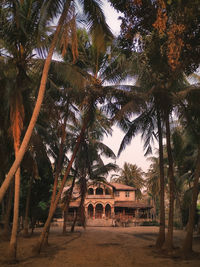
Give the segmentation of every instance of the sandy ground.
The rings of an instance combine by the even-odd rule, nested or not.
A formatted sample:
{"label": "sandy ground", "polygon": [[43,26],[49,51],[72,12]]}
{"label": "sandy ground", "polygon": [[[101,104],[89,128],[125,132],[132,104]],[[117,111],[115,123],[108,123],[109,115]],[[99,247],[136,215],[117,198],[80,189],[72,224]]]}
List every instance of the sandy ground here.
{"label": "sandy ground", "polygon": [[[158,227],[129,227],[125,228],[101,227],[89,227],[85,230],[77,226],[75,233],[68,233],[64,236],[61,235],[61,227],[53,227],[51,233],[49,240],[50,244],[47,248],[43,249],[39,256],[33,256],[32,249],[33,246],[37,240],[40,231],[38,228],[34,235],[30,238],[19,237],[18,250],[18,255],[19,263],[14,266],[41,267],[52,267],[57,266],[62,267],[66,266],[73,267],[104,267],[113,266],[117,267],[144,266],[149,267],[178,266],[182,267],[183,266],[193,267],[200,266],[200,257],[198,256],[189,260],[181,260],[177,258],[172,259],[163,255],[162,256],[155,250],[153,246],[155,242],[158,230]],[[9,243],[1,240],[0,243],[0,267],[9,266],[4,262],[7,258],[7,250]],[[175,246],[180,246],[185,234],[183,231],[175,231],[174,236]],[[200,236],[194,236],[194,250],[200,253]]]}

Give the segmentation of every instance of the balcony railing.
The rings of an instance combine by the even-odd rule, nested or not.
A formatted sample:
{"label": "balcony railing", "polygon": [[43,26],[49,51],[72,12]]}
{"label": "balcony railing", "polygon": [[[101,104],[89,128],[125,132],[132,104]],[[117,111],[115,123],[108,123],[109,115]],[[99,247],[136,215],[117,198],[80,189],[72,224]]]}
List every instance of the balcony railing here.
{"label": "balcony railing", "polygon": [[115,198],[111,195],[88,195],[87,194],[86,199],[112,199]]}

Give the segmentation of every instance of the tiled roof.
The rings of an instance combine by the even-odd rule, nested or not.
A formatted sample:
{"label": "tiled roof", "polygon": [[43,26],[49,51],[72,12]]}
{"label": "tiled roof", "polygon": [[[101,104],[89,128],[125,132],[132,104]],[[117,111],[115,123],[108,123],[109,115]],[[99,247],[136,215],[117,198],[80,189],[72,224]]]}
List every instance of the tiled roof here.
{"label": "tiled roof", "polygon": [[135,208],[152,208],[152,206],[148,204],[143,202],[131,201],[115,201],[114,206],[116,207],[120,207]]}
{"label": "tiled roof", "polygon": [[118,183],[110,183],[111,187],[112,185],[116,190],[120,190],[135,191],[136,189],[136,188],[126,185]]}

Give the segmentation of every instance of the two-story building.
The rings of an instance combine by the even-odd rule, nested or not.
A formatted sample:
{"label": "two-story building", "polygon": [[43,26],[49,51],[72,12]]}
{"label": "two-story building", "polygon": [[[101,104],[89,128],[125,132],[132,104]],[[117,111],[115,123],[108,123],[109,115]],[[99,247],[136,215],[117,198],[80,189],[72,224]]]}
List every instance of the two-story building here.
{"label": "two-story building", "polygon": [[[87,220],[87,225],[94,225],[97,221],[99,225],[100,220],[107,221],[106,225],[112,224],[113,219],[122,221],[127,220],[135,222],[139,222],[145,220],[150,220],[152,217],[151,210],[153,206],[146,202],[136,200],[135,195],[136,188],[122,184],[116,183],[102,183],[94,184],[92,183],[88,185],[87,192],[84,203],[85,209],[85,213]],[[69,212],[72,217],[74,217],[77,211],[80,204],[80,198],[77,197],[79,193],[77,188],[73,191],[73,195],[77,199],[70,202]]]}

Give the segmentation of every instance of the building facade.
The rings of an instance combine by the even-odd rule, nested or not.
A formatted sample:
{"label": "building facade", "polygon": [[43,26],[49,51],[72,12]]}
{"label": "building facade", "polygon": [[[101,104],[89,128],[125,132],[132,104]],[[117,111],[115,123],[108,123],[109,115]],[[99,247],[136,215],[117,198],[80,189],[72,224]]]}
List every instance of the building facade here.
{"label": "building facade", "polygon": [[[135,195],[136,189],[132,187],[125,185],[117,183],[104,183],[92,184],[91,182],[88,186],[84,204],[87,223],[89,225],[101,224],[108,225],[112,224],[114,220],[121,222],[126,221],[138,223],[145,220],[152,220],[152,204],[145,202],[136,200]],[[76,196],[78,196],[78,188],[74,192],[74,198],[77,200],[71,200],[69,208],[69,213],[71,217],[75,217],[76,212],[78,212],[78,208],[80,204],[80,198]]]}

